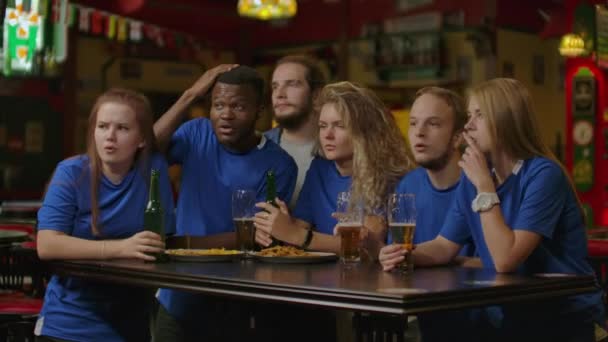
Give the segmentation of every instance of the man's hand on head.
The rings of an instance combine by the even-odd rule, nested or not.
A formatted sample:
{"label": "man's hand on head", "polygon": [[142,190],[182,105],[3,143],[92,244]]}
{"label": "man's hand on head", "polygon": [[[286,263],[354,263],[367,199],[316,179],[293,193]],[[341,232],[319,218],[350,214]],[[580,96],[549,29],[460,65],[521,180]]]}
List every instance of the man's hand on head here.
{"label": "man's hand on head", "polygon": [[213,84],[218,76],[223,73],[229,71],[238,66],[238,64],[221,64],[213,68],[209,69],[191,86],[190,91],[197,97],[205,95]]}

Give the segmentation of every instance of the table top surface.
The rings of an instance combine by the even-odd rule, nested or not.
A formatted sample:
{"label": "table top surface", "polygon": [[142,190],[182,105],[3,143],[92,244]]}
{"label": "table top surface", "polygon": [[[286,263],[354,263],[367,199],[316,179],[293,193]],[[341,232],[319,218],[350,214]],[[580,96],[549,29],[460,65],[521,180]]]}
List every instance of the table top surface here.
{"label": "table top surface", "polygon": [[133,260],[115,260],[111,261],[56,261],[49,263],[53,272],[95,280],[147,287],[165,287],[207,294],[259,300],[278,301],[352,310],[398,314],[412,314],[431,311],[480,306],[567,296],[596,290],[594,277],[556,274],[542,274],[527,276],[508,274],[497,274],[491,270],[455,267],[419,268],[411,276],[382,271],[378,264],[362,264],[349,268],[338,262],[311,264],[272,264],[249,260],[226,262],[189,263],[185,262],[149,263]]}

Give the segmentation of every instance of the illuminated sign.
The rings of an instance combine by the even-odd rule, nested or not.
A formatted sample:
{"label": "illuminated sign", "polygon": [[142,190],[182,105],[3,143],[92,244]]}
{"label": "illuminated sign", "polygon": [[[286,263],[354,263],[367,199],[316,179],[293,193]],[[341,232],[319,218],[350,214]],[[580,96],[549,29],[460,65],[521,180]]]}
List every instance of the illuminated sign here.
{"label": "illuminated sign", "polygon": [[14,73],[25,74],[31,73],[34,68],[36,52],[41,50],[43,46],[43,21],[39,11],[39,0],[31,0],[28,11],[24,7],[23,0],[14,0],[14,7],[11,7],[11,0],[6,8],[4,24],[4,59],[3,74],[10,75]]}

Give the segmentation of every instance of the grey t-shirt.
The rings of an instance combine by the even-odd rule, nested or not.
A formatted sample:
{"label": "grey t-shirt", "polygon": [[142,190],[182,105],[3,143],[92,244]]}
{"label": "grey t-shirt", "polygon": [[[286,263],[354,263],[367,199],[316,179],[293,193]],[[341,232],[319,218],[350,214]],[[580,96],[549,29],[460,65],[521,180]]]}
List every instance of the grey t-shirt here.
{"label": "grey t-shirt", "polygon": [[280,145],[295,161],[298,168],[298,172],[296,184],[292,198],[289,204],[290,209],[294,209],[307,172],[313,159],[312,150],[314,146],[314,141],[306,143],[295,143],[289,142],[281,138]]}

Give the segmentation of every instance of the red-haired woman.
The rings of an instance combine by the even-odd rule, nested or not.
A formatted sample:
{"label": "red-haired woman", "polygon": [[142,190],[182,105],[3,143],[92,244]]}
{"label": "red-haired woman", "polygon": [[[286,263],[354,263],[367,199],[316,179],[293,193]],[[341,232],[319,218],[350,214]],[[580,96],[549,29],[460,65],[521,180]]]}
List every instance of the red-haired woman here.
{"label": "red-haired woman", "polygon": [[[144,230],[143,215],[148,198],[150,173],[153,168],[160,171],[161,201],[164,207],[166,227],[170,230],[174,229],[173,203],[166,162],[156,151],[156,141],[152,130],[153,120],[149,102],[143,95],[124,89],[111,89],[98,98],[90,114],[87,139],[88,149],[86,154],[67,159],[59,163],[50,182],[42,207],[38,214],[38,253],[41,259],[92,259],[133,258],[150,261],[155,259],[148,254],[163,251],[164,245],[159,234]],[[149,341],[149,308],[153,298],[150,292],[74,278],[54,275],[47,287],[43,308],[35,329],[39,341]]]}

